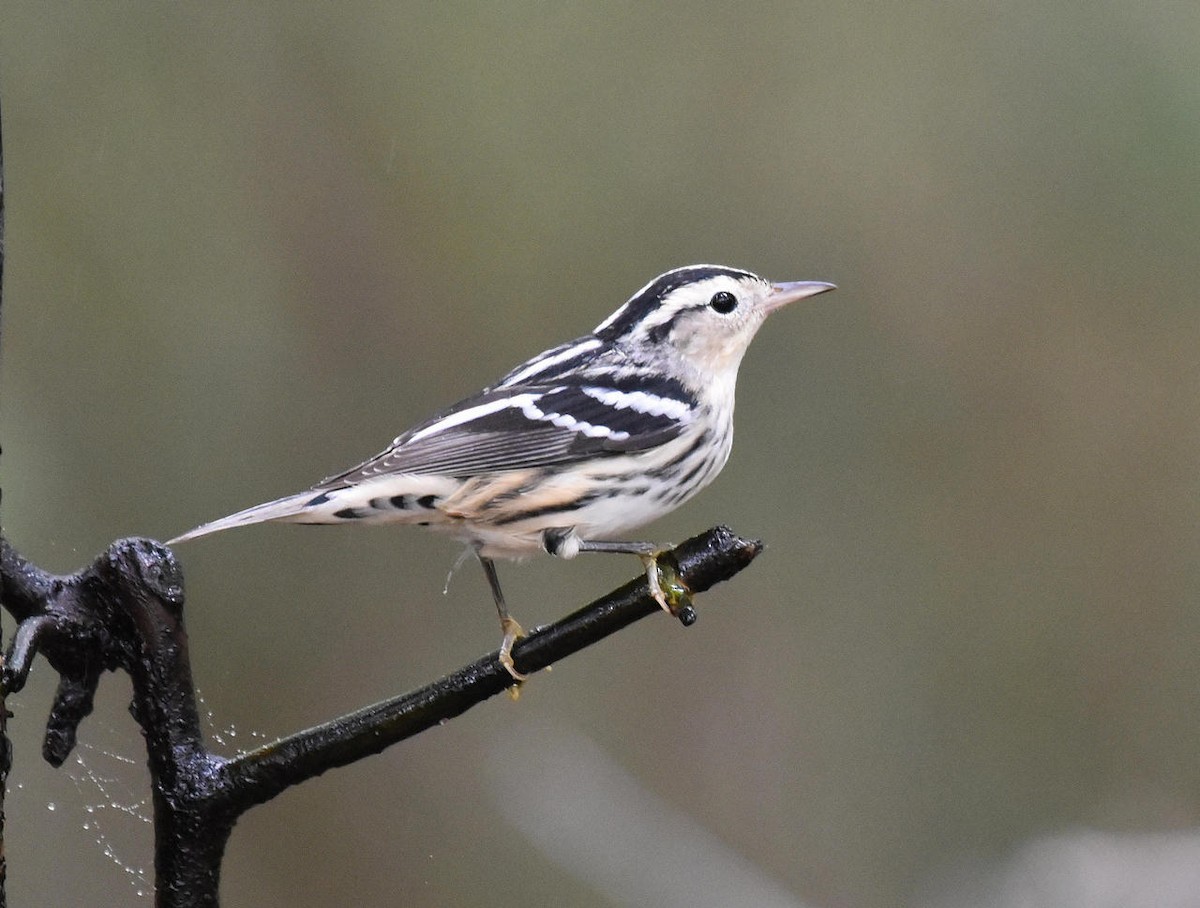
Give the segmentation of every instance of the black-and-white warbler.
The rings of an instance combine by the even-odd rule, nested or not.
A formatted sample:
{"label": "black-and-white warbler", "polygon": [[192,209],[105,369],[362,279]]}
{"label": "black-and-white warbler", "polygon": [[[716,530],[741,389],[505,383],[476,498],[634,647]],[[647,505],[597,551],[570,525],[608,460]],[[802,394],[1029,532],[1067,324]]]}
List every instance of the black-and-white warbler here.
{"label": "black-and-white warbler", "polygon": [[586,551],[633,553],[645,561],[652,594],[667,608],[654,559],[659,545],[621,540],[623,534],[671,511],[709,484],[723,468],[732,447],[735,380],[742,356],[767,314],[787,304],[834,288],[823,282],[771,283],[747,271],[707,264],[674,269],[652,280],[591,333],[528,360],[491,385],[400,435],[382,452],[353,469],[327,478],[309,489],[203,525],[170,541],[174,543],[233,527],[269,521],[311,524],[415,524],[446,532],[471,546],[485,570],[504,632],[500,661],[517,677],[509,650],[522,631],[507,611],[493,561],[494,557],[519,558],[541,551],[567,558]]}

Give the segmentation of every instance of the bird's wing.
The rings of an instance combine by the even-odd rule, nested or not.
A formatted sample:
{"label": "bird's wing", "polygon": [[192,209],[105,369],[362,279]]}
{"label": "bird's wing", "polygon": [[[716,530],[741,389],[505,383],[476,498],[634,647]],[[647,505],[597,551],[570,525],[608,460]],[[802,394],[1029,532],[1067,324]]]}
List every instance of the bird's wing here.
{"label": "bird's wing", "polygon": [[681,433],[695,418],[695,400],[679,382],[636,375],[616,376],[602,372],[586,378],[573,377],[543,384],[499,385],[459,403],[396,438],[390,447],[357,467],[322,481],[314,489],[352,485],[389,474],[436,474],[458,476],[565,464],[585,459],[642,451],[667,442]]}

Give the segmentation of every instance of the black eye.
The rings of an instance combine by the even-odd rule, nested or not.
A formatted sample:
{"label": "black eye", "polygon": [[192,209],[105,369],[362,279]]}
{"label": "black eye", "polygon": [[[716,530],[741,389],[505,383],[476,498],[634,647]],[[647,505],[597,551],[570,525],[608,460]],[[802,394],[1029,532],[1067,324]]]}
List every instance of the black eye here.
{"label": "black eye", "polygon": [[721,314],[727,314],[733,311],[738,305],[738,301],[732,292],[725,291],[720,291],[713,295],[709,304],[712,309]]}

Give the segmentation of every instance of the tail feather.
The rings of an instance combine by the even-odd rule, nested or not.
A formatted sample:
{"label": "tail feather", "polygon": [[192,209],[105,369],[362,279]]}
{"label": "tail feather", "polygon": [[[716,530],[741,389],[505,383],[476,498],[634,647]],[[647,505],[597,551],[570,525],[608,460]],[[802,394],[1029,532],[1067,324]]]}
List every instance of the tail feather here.
{"label": "tail feather", "polygon": [[231,528],[271,521],[314,524],[336,524],[354,522],[365,524],[391,523],[426,524],[441,521],[444,516],[439,509],[440,502],[461,485],[455,478],[437,475],[394,474],[347,486],[319,487],[245,509],[229,516],[206,523],[168,541],[173,544]]}
{"label": "tail feather", "polygon": [[205,523],[166,542],[171,545],[231,528],[271,521],[285,521],[299,516],[309,509],[314,498],[319,494],[310,490],[245,509],[229,516]]}

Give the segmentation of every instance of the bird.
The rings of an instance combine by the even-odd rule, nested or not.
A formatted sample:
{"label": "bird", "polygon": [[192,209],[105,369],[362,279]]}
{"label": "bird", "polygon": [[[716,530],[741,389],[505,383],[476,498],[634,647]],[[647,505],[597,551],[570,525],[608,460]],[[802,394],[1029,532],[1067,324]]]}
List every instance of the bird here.
{"label": "bird", "polygon": [[512,661],[512,646],[524,633],[508,610],[495,567],[496,558],[521,559],[542,552],[568,559],[586,551],[634,554],[644,561],[651,595],[666,609],[672,610],[659,581],[657,558],[668,546],[626,539],[628,533],[679,507],[716,479],[731,454],[736,377],[746,349],[769,314],[789,304],[836,288],[825,281],[771,282],[747,270],[700,263],[671,270],[654,278],[586,335],[547,350],[513,368],[499,380],[405,431],[382,451],[353,468],[325,478],[308,489],[203,524],[168,541],[172,545],[231,528],[266,522],[309,524],[393,524],[425,526],[459,539],[480,561],[504,632],[498,660],[517,681],[525,680]]}

